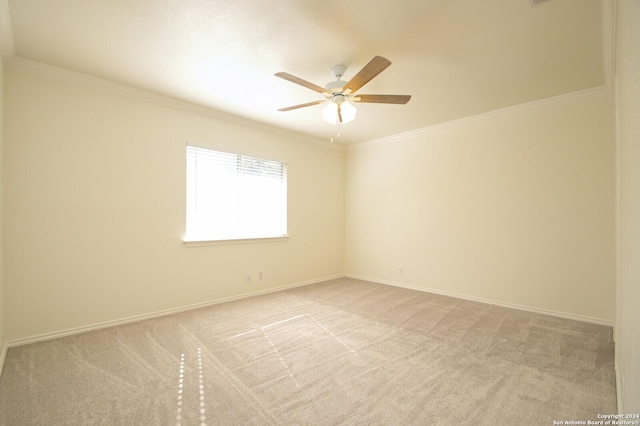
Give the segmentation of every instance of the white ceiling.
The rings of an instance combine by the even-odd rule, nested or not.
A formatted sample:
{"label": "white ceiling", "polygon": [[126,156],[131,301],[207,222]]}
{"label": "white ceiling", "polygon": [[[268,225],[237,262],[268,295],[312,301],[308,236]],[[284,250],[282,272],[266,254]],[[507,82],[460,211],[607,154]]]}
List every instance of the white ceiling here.
{"label": "white ceiling", "polygon": [[340,144],[350,144],[372,140],[506,107],[604,85],[606,72],[603,57],[602,6],[606,0],[550,0],[532,8],[529,0],[266,0],[0,0],[0,11],[4,11],[3,52],[8,62],[24,59],[104,79],[328,140],[338,130],[321,119],[321,105],[280,113],[277,108],[323,99],[318,93],[275,77],[274,73],[282,70],[321,86],[334,79],[330,67],[340,63],[348,67],[343,80],[348,80],[376,54],[388,58],[393,64],[358,92],[362,94],[411,94],[413,99],[406,105],[358,104],[357,120],[341,126]]}

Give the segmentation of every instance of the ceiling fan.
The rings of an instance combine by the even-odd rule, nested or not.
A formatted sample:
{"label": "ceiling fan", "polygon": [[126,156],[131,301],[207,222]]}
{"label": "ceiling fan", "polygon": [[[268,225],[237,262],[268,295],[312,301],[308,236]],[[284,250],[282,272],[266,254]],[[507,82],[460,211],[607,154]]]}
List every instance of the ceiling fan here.
{"label": "ceiling fan", "polygon": [[315,91],[324,95],[325,99],[278,109],[278,111],[288,111],[300,108],[326,103],[323,113],[324,120],[332,124],[341,123],[347,123],[355,118],[356,109],[351,102],[398,104],[406,104],[410,99],[411,95],[389,95],[355,94],[358,90],[392,64],[387,58],[376,56],[352,78],[347,82],[340,80],[346,69],[344,65],[336,65],[331,69],[336,77],[336,81],[331,82],[322,87],[309,82],[285,72],[277,72],[276,76]]}

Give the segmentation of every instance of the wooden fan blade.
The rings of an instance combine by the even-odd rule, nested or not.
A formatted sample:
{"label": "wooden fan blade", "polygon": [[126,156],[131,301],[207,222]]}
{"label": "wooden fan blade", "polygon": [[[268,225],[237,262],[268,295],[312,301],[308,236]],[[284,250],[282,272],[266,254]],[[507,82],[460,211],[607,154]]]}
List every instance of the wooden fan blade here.
{"label": "wooden fan blade", "polygon": [[349,90],[351,93],[355,92],[388,67],[392,63],[387,59],[376,55],[372,60],[351,79],[344,87],[345,91]]}
{"label": "wooden fan blade", "polygon": [[406,104],[411,99],[411,95],[356,95],[352,100],[356,102],[369,103],[376,103],[399,104]]}
{"label": "wooden fan blade", "polygon": [[288,111],[300,108],[317,105],[325,102],[325,100],[318,100],[320,101],[316,101],[303,104],[300,104],[288,107],[278,109],[278,111]]}
{"label": "wooden fan blade", "polygon": [[329,91],[324,88],[297,77],[285,72],[279,72],[274,75],[291,82],[302,86],[320,93],[329,93]]}

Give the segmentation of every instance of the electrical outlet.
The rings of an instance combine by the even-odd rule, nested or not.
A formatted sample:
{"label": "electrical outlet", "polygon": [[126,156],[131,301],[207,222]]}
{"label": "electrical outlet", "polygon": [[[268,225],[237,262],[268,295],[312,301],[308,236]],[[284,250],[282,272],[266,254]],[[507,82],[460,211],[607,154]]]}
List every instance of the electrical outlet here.
{"label": "electrical outlet", "polygon": [[399,266],[398,269],[398,274],[400,275],[404,275],[405,271],[405,270],[404,266]]}
{"label": "electrical outlet", "polygon": [[259,271],[258,274],[258,280],[261,281],[263,280],[264,276],[263,271]]}
{"label": "electrical outlet", "polygon": [[251,275],[250,273],[246,273],[245,276],[245,283],[250,283],[251,281]]}

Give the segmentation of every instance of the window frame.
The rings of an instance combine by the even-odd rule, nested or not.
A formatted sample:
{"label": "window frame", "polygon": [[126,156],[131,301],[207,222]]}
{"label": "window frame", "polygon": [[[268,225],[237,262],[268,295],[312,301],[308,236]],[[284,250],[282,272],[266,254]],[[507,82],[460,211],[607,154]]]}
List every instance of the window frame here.
{"label": "window frame", "polygon": [[[214,146],[197,144],[187,142],[185,149],[185,228],[185,233],[183,237],[184,244],[188,247],[193,247],[211,245],[219,245],[276,242],[289,240],[288,227],[288,162],[279,159],[267,158],[260,154],[249,154],[240,150],[222,149]],[[211,151],[215,153],[225,154],[247,159],[278,163],[284,168],[283,173],[283,204],[280,219],[282,222],[284,233],[279,235],[250,235],[241,235],[237,233],[235,236],[221,236],[219,239],[212,235],[206,236],[198,235],[194,232],[189,233],[189,210],[191,207],[188,202],[190,189],[189,186],[189,149],[196,149]],[[236,168],[236,176],[241,173]],[[236,212],[236,219],[238,216],[238,212]]]}

